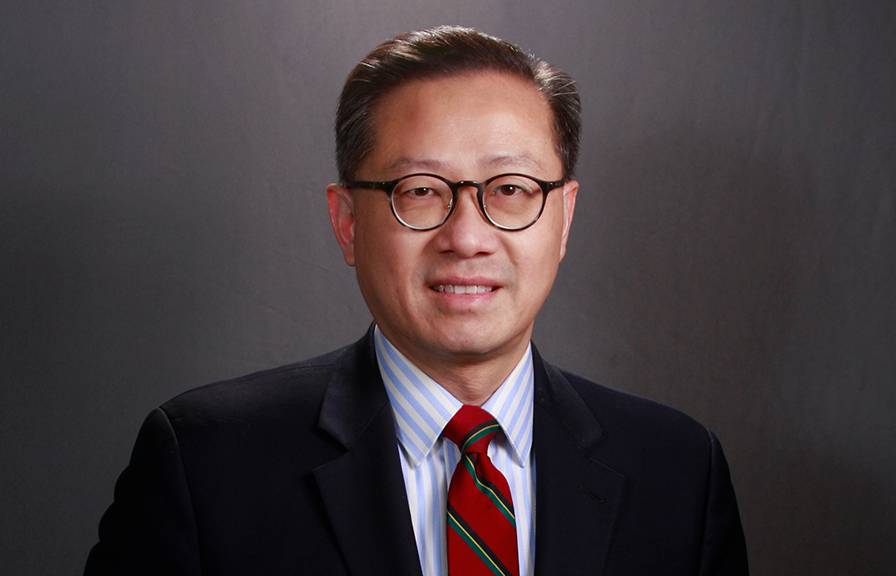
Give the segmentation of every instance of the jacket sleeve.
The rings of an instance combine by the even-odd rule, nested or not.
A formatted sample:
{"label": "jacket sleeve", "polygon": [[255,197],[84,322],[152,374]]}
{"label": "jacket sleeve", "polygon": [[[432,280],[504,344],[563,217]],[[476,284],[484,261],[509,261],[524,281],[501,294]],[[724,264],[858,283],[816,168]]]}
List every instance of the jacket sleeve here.
{"label": "jacket sleeve", "polygon": [[718,439],[709,431],[709,441],[711,454],[700,571],[700,576],[746,576],[748,572],[748,562],[745,541],[734,491],[730,477],[728,466]]}
{"label": "jacket sleeve", "polygon": [[161,574],[183,576],[200,575],[200,566],[196,525],[188,484],[180,454],[177,437],[168,418],[161,408],[150,413],[140,430],[129,464],[120,476],[116,484],[113,502],[102,517],[99,528],[99,541],[90,551],[84,572],[85,576],[116,574]]}

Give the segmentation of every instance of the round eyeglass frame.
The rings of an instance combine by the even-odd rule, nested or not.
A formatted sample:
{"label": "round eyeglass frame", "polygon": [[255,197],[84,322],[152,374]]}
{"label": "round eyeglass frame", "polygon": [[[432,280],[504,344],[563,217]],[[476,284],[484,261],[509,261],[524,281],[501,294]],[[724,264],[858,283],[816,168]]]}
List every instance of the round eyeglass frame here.
{"label": "round eyeglass frame", "polygon": [[[347,188],[355,188],[381,190],[387,193],[392,214],[400,224],[410,229],[418,231],[427,231],[435,229],[443,225],[451,216],[456,206],[459,190],[464,187],[475,187],[477,191],[476,196],[480,212],[489,224],[504,231],[522,231],[534,225],[540,218],[543,212],[548,193],[562,186],[568,182],[568,178],[551,181],[545,181],[524,173],[504,173],[496,175],[482,182],[470,180],[451,181],[439,175],[430,173],[411,173],[393,180],[379,181],[349,180],[342,183]],[[531,222],[523,226],[517,227],[504,226],[494,221],[487,211],[484,200],[484,192],[488,184],[500,178],[509,176],[524,177],[537,183],[542,191],[542,202],[537,214]],[[393,193],[400,181],[419,176],[433,177],[443,182],[448,186],[452,193],[451,203],[443,219],[439,222],[431,226],[421,227],[412,225],[402,219],[397,212],[393,200]]]}

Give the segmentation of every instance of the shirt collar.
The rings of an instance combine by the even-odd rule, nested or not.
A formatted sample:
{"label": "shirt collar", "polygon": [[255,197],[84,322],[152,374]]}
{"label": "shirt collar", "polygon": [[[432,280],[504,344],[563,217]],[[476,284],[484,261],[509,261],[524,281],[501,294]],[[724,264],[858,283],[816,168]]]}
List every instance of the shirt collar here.
{"label": "shirt collar", "polygon": [[[374,342],[379,368],[397,425],[398,440],[412,467],[416,467],[429,453],[440,437],[442,430],[463,404],[417,367],[389,342],[379,329],[375,327]],[[528,467],[532,441],[532,424],[534,376],[530,343],[521,359],[490,398],[482,405],[500,424],[518,466]]]}

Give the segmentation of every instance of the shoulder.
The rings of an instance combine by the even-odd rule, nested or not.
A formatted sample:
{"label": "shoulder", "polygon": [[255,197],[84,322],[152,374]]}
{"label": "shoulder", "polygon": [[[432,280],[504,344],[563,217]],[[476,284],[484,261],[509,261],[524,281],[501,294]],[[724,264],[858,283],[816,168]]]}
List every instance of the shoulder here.
{"label": "shoulder", "polygon": [[556,369],[581,399],[599,427],[600,440],[595,448],[604,460],[616,463],[619,468],[641,469],[647,461],[655,465],[672,467],[688,463],[702,469],[710,465],[714,451],[718,449],[716,438],[703,424],[681,411],[654,401],[599,384],[567,371]]}
{"label": "shoulder", "polygon": [[263,470],[285,478],[305,471],[331,458],[340,451],[338,443],[319,426],[321,408],[328,388],[335,374],[342,369],[348,347],[320,357],[198,387],[178,395],[151,412],[141,428],[132,456],[132,463],[141,461],[154,462],[173,453],[191,482],[202,486],[220,485],[222,477],[252,485],[252,471]]}
{"label": "shoulder", "polygon": [[659,432],[705,435],[707,431],[703,425],[690,416],[679,410],[652,400],[606,386],[561,369],[563,375],[592,411],[601,423],[610,430],[630,430],[642,427],[654,434]]}
{"label": "shoulder", "polygon": [[328,382],[349,346],[315,358],[201,386],[187,391],[163,403],[158,411],[166,416],[175,432],[180,434],[201,429],[247,428],[274,425],[288,421],[293,422],[315,422]]}

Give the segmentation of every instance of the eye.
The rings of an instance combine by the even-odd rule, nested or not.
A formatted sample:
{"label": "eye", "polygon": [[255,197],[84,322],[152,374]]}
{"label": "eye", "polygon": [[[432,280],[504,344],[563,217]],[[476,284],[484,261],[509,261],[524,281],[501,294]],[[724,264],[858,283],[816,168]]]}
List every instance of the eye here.
{"label": "eye", "polygon": [[506,196],[512,196],[521,194],[527,192],[526,188],[513,184],[504,184],[497,187],[495,191],[498,194]]}
{"label": "eye", "polygon": [[519,199],[532,197],[540,191],[539,187],[534,183],[521,182],[509,182],[499,183],[491,187],[488,194],[493,197],[497,197],[509,199],[519,198]]}
{"label": "eye", "polygon": [[410,187],[404,188],[400,187],[395,189],[394,194],[403,198],[407,198],[411,199],[416,198],[428,198],[437,195],[437,191],[432,187],[426,186],[416,186],[414,187]]}
{"label": "eye", "polygon": [[426,197],[432,195],[436,193],[434,189],[427,187],[417,187],[408,190],[403,193],[406,195],[421,198]]}

